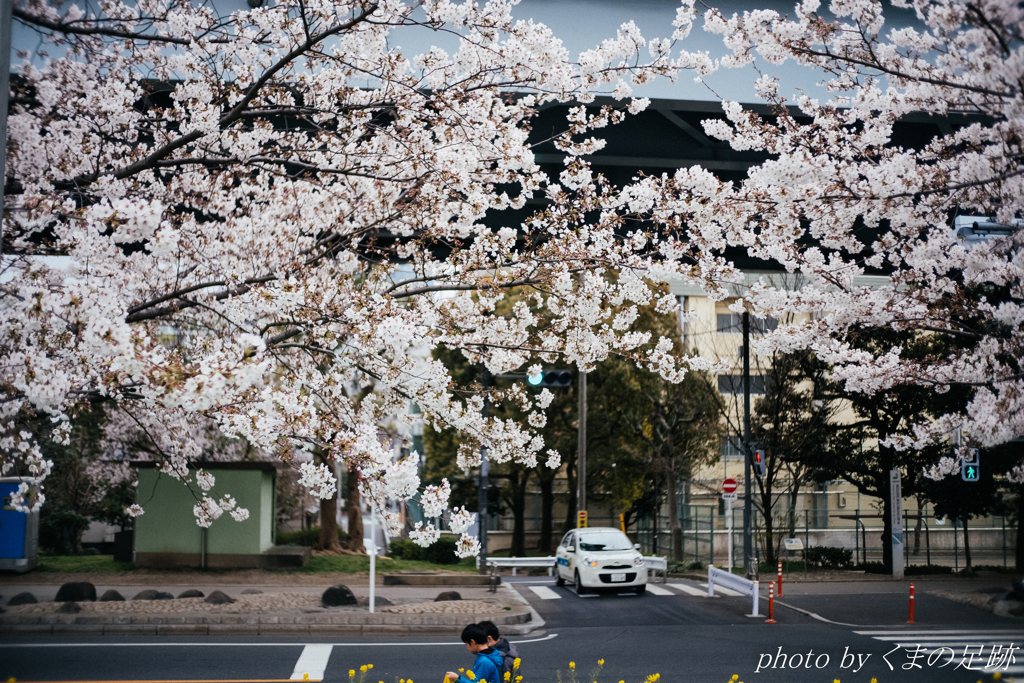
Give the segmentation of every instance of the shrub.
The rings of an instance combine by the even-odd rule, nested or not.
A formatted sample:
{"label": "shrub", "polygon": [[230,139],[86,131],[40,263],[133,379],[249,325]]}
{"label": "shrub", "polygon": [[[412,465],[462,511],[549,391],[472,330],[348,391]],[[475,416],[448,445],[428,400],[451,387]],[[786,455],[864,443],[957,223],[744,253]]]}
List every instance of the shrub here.
{"label": "shrub", "polygon": [[459,558],[455,555],[456,545],[456,540],[449,536],[442,536],[431,546],[424,548],[409,540],[397,539],[389,541],[389,556],[396,559],[430,562],[436,564],[450,565],[459,563]]}
{"label": "shrub", "polygon": [[39,546],[56,555],[73,555],[77,553],[80,547],[81,536],[90,525],[89,519],[66,507],[55,504],[51,506],[45,504],[41,512],[39,524]]}
{"label": "shrub", "polygon": [[396,559],[411,560],[422,560],[424,549],[412,541],[403,539],[397,539],[389,541],[389,556]]}
{"label": "shrub", "polygon": [[457,564],[460,560],[455,554],[457,545],[456,538],[449,536],[441,536],[437,541],[427,548],[421,548],[422,554],[422,560],[436,564],[450,565]]}
{"label": "shrub", "polygon": [[835,547],[823,546],[813,546],[807,548],[805,558],[807,563],[812,566],[816,566],[828,569],[837,569],[850,567],[852,563],[852,551],[848,549]]}
{"label": "shrub", "polygon": [[912,565],[905,568],[904,574],[909,576],[920,575],[952,574],[953,568],[948,566],[936,565]]}
{"label": "shrub", "polygon": [[[287,545],[306,546],[315,548],[319,547],[320,528],[318,524],[307,529],[293,532],[278,531],[276,537],[276,545],[282,546]],[[338,533],[339,540],[343,545],[348,539],[348,535],[339,528]]]}

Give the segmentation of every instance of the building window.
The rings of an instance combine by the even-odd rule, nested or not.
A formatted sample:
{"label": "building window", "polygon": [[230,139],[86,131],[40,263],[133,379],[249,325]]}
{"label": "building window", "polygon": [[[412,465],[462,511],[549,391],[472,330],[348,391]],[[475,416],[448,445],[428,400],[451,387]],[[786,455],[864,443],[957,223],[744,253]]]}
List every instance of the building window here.
{"label": "building window", "polygon": [[[742,334],[742,314],[729,313],[725,314],[719,312],[716,317],[717,319],[717,332],[721,334]],[[778,325],[777,319],[770,317],[764,318],[752,317],[751,322],[751,332],[755,334],[763,334],[767,331],[773,331],[777,329]]]}
{"label": "building window", "polygon": [[723,459],[730,460],[743,460],[743,453],[741,447],[741,442],[738,436],[722,437],[721,448],[721,454]]}
{"label": "building window", "polygon": [[[717,377],[718,385],[718,389],[721,394],[734,395],[742,395],[744,388],[743,375],[726,375],[724,374]],[[750,390],[751,394],[763,395],[765,392],[765,378],[761,375],[750,375]]]}

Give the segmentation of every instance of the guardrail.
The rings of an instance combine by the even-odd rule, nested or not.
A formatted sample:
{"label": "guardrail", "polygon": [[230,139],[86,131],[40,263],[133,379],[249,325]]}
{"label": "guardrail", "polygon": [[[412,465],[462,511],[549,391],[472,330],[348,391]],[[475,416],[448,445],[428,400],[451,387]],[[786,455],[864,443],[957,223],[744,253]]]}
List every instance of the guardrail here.
{"label": "guardrail", "polygon": [[649,571],[649,579],[656,578],[657,572],[661,571],[661,583],[667,583],[667,570],[668,566],[667,557],[651,556],[644,556],[645,565]]}
{"label": "guardrail", "polygon": [[708,571],[708,597],[714,597],[714,587],[716,583],[725,588],[733,590],[752,597],[752,612],[750,616],[759,617],[759,582],[750,580],[733,574],[729,571],[717,568],[709,564]]}
{"label": "guardrail", "polygon": [[553,575],[553,571],[556,561],[556,557],[512,557],[508,558],[500,557],[488,557],[487,562],[488,566],[498,568],[512,568],[512,575],[516,577],[518,568],[523,567],[529,568],[536,567],[547,568],[549,577]]}

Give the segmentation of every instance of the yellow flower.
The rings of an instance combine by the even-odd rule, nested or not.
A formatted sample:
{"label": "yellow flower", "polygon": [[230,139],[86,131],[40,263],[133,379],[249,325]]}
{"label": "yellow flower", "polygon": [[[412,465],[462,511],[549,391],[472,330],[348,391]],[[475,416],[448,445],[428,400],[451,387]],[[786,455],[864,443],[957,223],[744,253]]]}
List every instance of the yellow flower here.
{"label": "yellow flower", "polygon": [[308,673],[304,673],[303,675],[303,679],[304,681],[308,681],[309,679],[309,675]]}
{"label": "yellow flower", "polygon": [[511,680],[511,672],[506,671],[503,676],[505,681],[507,682]]}
{"label": "yellow flower", "polygon": [[360,671],[364,673],[367,671],[367,665],[363,665],[360,667]]}
{"label": "yellow flower", "polygon": [[369,664],[367,665],[366,665],[368,669],[373,669],[373,664]]}
{"label": "yellow flower", "polygon": [[352,668],[349,672],[349,677],[351,678],[355,676],[355,670],[353,669]]}
{"label": "yellow flower", "polygon": [[570,662],[569,665],[570,669],[574,669],[575,668],[575,664],[574,662]]}
{"label": "yellow flower", "polygon": [[598,665],[601,666],[603,666],[604,662],[603,658],[598,660]]}
{"label": "yellow flower", "polygon": [[513,667],[514,669],[518,669],[521,663],[521,658],[515,658],[513,663]]}
{"label": "yellow flower", "polygon": [[475,680],[475,676],[474,672],[471,670],[465,672],[466,677],[470,680]]}
{"label": "yellow flower", "polygon": [[999,680],[1002,678],[1001,674],[1002,673],[997,671],[992,674],[993,681],[994,680]]}
{"label": "yellow flower", "polygon": [[736,681],[738,680],[738,675],[735,675],[734,673],[731,680]]}

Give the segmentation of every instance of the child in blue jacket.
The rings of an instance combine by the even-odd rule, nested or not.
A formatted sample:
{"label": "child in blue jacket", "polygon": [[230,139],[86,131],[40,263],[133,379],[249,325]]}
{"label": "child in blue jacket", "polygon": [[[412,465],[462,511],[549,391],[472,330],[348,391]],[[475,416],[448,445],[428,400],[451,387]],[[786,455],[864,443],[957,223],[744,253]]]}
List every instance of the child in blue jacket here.
{"label": "child in blue jacket", "polygon": [[501,676],[502,658],[501,653],[492,647],[488,646],[486,632],[477,624],[470,624],[464,628],[461,638],[466,645],[468,650],[476,656],[471,675],[462,676],[449,670],[446,674],[446,681],[452,683],[503,683]]}

